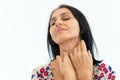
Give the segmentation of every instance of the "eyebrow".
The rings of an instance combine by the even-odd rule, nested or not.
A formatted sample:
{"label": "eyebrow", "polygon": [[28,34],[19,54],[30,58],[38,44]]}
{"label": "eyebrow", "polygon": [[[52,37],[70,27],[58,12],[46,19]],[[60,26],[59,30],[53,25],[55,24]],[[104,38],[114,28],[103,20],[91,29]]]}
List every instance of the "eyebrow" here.
{"label": "eyebrow", "polygon": [[[62,15],[69,14],[69,12],[63,12],[65,13],[61,13],[60,16]],[[50,21],[54,20],[56,17],[54,17],[50,19]]]}

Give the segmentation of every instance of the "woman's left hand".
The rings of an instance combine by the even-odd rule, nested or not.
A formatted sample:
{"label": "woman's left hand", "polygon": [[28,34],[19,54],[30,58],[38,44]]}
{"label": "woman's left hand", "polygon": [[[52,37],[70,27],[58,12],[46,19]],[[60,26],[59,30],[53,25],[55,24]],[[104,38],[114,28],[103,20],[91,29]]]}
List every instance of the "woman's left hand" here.
{"label": "woman's left hand", "polygon": [[77,47],[73,48],[75,49],[70,53],[70,58],[73,65],[75,69],[75,71],[77,75],[78,80],[92,80],[93,72],[93,62],[92,57],[89,49],[88,51],[87,51],[85,43],[83,40],[81,40]]}

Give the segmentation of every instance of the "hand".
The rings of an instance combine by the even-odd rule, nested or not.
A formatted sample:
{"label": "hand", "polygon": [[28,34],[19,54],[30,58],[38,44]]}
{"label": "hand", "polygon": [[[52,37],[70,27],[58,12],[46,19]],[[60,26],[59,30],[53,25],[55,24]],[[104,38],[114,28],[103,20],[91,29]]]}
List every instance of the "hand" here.
{"label": "hand", "polygon": [[57,60],[60,70],[61,75],[64,76],[64,80],[76,80],[76,75],[73,67],[68,55],[68,53],[64,52],[63,55],[64,53],[63,59],[59,56],[57,56]]}
{"label": "hand", "polygon": [[78,45],[78,46],[74,48],[74,49],[70,54],[70,58],[73,65],[75,69],[75,71],[77,74],[77,76],[78,80],[92,80],[93,72],[93,62],[92,57],[89,49],[88,51],[87,51],[85,43],[82,39],[81,41]]}

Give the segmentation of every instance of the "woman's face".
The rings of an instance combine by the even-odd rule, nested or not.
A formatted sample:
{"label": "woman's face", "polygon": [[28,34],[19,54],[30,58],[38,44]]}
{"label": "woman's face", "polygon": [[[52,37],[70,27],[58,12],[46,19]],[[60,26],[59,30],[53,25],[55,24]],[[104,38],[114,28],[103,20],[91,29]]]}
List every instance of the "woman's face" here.
{"label": "woman's face", "polygon": [[55,42],[55,43],[59,44],[68,40],[76,38],[79,38],[79,32],[80,30],[78,21],[77,21],[69,9],[65,8],[60,8],[55,11],[54,12],[51,17],[50,22],[50,33],[52,38]]}

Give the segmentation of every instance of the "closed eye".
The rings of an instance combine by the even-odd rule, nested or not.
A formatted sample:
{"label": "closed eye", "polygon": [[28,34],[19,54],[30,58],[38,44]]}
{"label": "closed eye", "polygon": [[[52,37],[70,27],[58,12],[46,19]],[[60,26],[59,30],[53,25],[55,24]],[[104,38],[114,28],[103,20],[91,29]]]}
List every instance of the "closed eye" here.
{"label": "closed eye", "polygon": [[51,24],[52,26],[56,24],[54,23]]}
{"label": "closed eye", "polygon": [[[64,18],[61,20],[65,21],[71,19],[69,18]],[[55,22],[54,22],[50,25],[53,26],[55,25]]]}
{"label": "closed eye", "polygon": [[64,18],[61,20],[66,21],[64,20],[69,20],[71,18]]}

